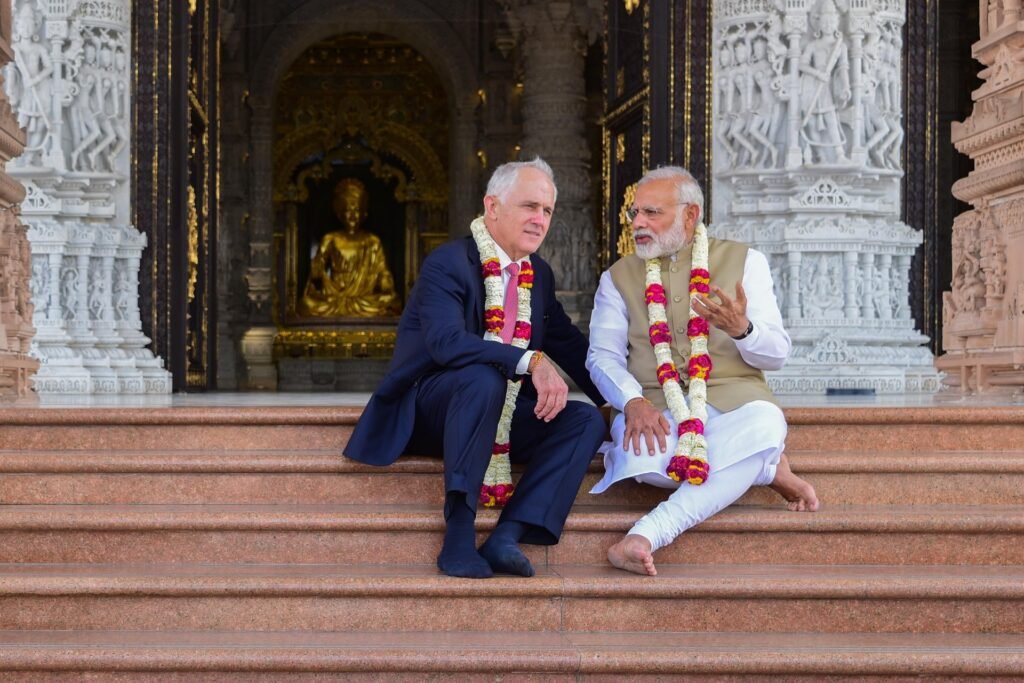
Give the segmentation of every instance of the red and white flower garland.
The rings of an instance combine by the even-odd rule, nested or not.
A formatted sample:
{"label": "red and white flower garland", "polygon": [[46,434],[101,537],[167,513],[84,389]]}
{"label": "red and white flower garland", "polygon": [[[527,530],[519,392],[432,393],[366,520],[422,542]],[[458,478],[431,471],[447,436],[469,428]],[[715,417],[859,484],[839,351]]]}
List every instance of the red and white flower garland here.
{"label": "red and white flower garland", "polygon": [[[511,422],[522,380],[510,381],[507,385],[505,400],[498,423],[490,462],[486,471],[478,502],[487,507],[506,504],[514,491],[509,455]],[[505,318],[504,303],[505,288],[502,281],[502,271],[494,242],[488,231],[482,218],[476,218],[471,225],[471,231],[480,255],[485,292],[484,314],[485,330],[484,339],[503,343],[501,336]],[[531,292],[534,275],[531,263],[528,257],[521,261],[518,277],[518,307],[511,345],[521,349],[527,348],[531,335]]]}
{"label": "red and white flower garland", "polygon": [[657,375],[673,418],[677,424],[678,441],[675,452],[666,469],[666,474],[675,481],[685,481],[693,485],[700,485],[707,480],[709,473],[704,427],[706,420],[707,379],[713,366],[708,351],[709,323],[695,312],[692,305],[692,297],[709,292],[710,275],[708,269],[708,243],[706,227],[701,223],[695,227],[689,288],[689,317],[687,331],[691,347],[688,365],[689,387],[689,407],[683,396],[677,369],[672,358],[672,337],[666,311],[667,299],[661,278],[661,262],[658,258],[646,260],[646,285],[645,296],[650,324],[649,333],[657,362]]}

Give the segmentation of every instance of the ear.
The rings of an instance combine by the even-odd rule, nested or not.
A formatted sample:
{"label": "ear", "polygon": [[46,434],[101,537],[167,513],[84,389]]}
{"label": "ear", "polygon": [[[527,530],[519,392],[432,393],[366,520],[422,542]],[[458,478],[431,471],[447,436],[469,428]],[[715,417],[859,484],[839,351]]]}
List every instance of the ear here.
{"label": "ear", "polygon": [[484,200],[485,217],[493,220],[493,219],[497,218],[498,207],[500,206],[500,201],[495,195],[485,195]]}
{"label": "ear", "polygon": [[699,221],[700,208],[694,204],[688,204],[684,210],[684,221],[685,231],[688,239],[692,239],[695,231],[696,226]]}

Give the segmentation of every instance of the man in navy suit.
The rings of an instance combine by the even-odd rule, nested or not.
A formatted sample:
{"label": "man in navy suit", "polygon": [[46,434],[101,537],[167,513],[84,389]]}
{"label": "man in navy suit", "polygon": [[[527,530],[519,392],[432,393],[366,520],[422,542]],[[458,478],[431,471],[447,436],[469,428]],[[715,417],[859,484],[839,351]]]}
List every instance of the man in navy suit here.
{"label": "man in navy suit", "polygon": [[[551,266],[535,255],[549,228],[557,194],[550,166],[539,159],[509,163],[495,169],[484,198],[484,223],[497,248],[505,287],[510,277],[504,267],[530,255],[535,277],[531,297],[531,336],[528,350],[483,339],[485,297],[480,255],[472,236],[437,247],[426,259],[399,324],[396,346],[389,370],[369,402],[344,452],[348,457],[378,466],[393,463],[403,452],[444,455],[446,533],[437,562],[440,571],[453,576],[484,578],[498,572],[532,576],[534,571],[518,543],[555,544],[589,464],[607,429],[595,406],[567,399],[568,387],[548,358],[556,362],[594,402],[604,402],[585,368],[587,342],[554,297],[555,286]],[[479,494],[491,453],[509,379],[525,376],[512,421],[510,441],[511,462],[524,463],[524,471],[492,534],[478,551],[475,541],[474,523]]]}

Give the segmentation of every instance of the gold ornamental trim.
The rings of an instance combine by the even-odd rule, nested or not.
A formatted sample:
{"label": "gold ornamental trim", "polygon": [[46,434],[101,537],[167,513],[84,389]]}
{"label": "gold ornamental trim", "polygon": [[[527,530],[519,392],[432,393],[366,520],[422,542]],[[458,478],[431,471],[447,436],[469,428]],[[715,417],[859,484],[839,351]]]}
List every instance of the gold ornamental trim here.
{"label": "gold ornamental trim", "polygon": [[398,332],[392,328],[388,330],[281,330],[274,336],[273,355],[275,360],[286,358],[346,359],[390,359],[393,353]]}

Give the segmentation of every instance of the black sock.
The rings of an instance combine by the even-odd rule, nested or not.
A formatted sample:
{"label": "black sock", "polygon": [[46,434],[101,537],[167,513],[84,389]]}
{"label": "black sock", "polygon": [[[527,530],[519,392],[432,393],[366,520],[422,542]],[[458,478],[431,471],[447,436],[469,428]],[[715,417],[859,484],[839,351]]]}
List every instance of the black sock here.
{"label": "black sock", "polygon": [[487,561],[492,569],[497,572],[527,576],[534,576],[534,570],[528,559],[518,546],[518,542],[527,530],[528,525],[520,522],[510,521],[500,522],[480,549],[480,553]]}
{"label": "black sock", "polygon": [[457,492],[449,492],[446,497],[445,509],[446,515],[446,529],[444,541],[444,546],[461,549],[470,547],[475,549],[475,512],[467,505],[465,493]]}
{"label": "black sock", "polygon": [[471,578],[486,578],[493,575],[490,565],[476,550],[474,525],[475,513],[466,502],[466,494],[458,492],[452,492],[446,495],[445,509],[446,517],[446,528],[443,546],[436,562],[441,571],[451,576]]}

